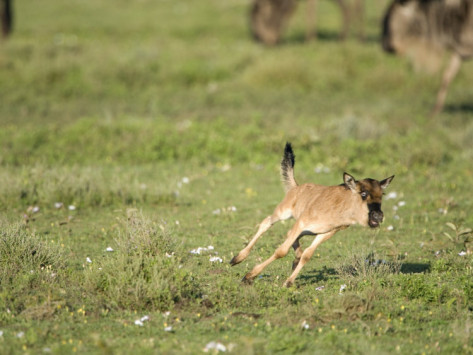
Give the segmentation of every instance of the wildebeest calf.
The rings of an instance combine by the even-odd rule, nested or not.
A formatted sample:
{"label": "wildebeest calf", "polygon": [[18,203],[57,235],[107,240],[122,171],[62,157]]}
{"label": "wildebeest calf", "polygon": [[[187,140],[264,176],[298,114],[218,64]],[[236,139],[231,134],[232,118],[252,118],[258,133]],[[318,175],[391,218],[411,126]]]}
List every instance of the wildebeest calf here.
{"label": "wildebeest calf", "polygon": [[[244,282],[250,282],[272,262],[287,255],[291,247],[295,250],[296,257],[293,263],[293,272],[283,284],[288,287],[292,285],[299,272],[311,257],[318,246],[330,238],[339,231],[356,224],[373,228],[379,227],[385,217],[381,209],[383,191],[388,187],[394,177],[394,175],[381,181],[368,178],[358,181],[352,176],[346,173],[343,174],[344,183],[336,186],[326,186],[315,184],[298,184],[295,179],[294,172],[295,157],[291,145],[287,142],[281,164],[281,175],[286,191],[285,197],[274,210],[273,214],[265,218],[261,223],[257,232],[245,248],[243,249],[230,261],[231,265],[239,264],[247,257],[259,238],[275,223],[279,221],[293,218],[297,221],[289,231],[285,240],[275,251],[271,257],[256,266],[242,278]],[[300,246],[300,239],[307,235],[315,236],[311,245],[304,250]]]}
{"label": "wildebeest calf", "polygon": [[452,53],[451,58],[444,72],[441,86],[438,92],[433,114],[440,112],[443,108],[449,85],[458,72],[462,61],[473,57],[473,0],[394,0],[388,9],[383,21],[383,28],[382,45],[386,52],[404,54],[414,51],[419,55],[419,48],[424,49],[430,54],[447,50]]}

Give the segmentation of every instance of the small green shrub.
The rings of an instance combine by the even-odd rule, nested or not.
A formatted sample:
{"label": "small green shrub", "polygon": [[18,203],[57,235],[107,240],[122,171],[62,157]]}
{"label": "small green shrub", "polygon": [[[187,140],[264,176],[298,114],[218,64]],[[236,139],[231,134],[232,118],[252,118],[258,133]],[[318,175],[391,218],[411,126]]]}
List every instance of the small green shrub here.
{"label": "small green shrub", "polygon": [[179,303],[189,301],[200,296],[200,292],[193,280],[191,273],[182,266],[177,245],[163,226],[152,223],[136,212],[131,211],[116,239],[116,249],[97,262],[91,264],[85,272],[85,291],[95,294],[100,307],[115,309],[128,309],[167,310]]}
{"label": "small green shrub", "polygon": [[[56,245],[47,243],[35,234],[30,232],[24,225],[16,224],[11,224],[0,222],[0,315],[25,313],[37,318],[54,313],[54,298],[66,264],[65,259],[61,251]],[[0,316],[0,320],[4,317]]]}

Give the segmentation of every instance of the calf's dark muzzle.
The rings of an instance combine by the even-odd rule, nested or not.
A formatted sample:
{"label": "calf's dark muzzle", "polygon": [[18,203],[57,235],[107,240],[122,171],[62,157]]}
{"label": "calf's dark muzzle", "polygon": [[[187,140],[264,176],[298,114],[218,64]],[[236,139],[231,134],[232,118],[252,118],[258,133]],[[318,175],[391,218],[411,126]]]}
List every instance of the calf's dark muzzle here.
{"label": "calf's dark muzzle", "polygon": [[369,211],[369,216],[368,225],[372,228],[380,227],[379,226],[381,222],[382,223],[384,219],[384,215],[381,209],[381,204],[377,203],[373,203],[373,204],[368,205]]}

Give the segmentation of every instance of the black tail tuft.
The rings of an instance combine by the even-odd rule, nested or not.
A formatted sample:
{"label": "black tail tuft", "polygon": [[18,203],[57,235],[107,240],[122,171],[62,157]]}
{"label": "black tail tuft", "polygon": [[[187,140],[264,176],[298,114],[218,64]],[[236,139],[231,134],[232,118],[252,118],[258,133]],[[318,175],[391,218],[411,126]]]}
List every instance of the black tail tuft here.
{"label": "black tail tuft", "polygon": [[284,150],[284,154],[283,159],[281,162],[281,177],[285,187],[286,191],[298,185],[297,184],[294,178],[294,174],[295,156],[291,144],[287,142]]}
{"label": "black tail tuft", "polygon": [[290,163],[290,167],[293,168],[295,164],[295,156],[293,151],[292,146],[290,142],[287,142],[285,146],[283,162],[288,163]]}

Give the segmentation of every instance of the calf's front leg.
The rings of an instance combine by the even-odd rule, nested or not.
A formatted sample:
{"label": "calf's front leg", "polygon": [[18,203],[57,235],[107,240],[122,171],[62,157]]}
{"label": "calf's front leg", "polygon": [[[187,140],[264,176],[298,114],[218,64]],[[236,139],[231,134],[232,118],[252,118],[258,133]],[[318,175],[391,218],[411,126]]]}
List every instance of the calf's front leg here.
{"label": "calf's front leg", "polygon": [[309,261],[318,246],[322,243],[327,240],[335,234],[338,230],[334,230],[323,234],[318,234],[313,241],[311,245],[304,250],[297,265],[288,279],[285,281],[284,286],[289,287],[293,285],[295,279],[304,265]]}

